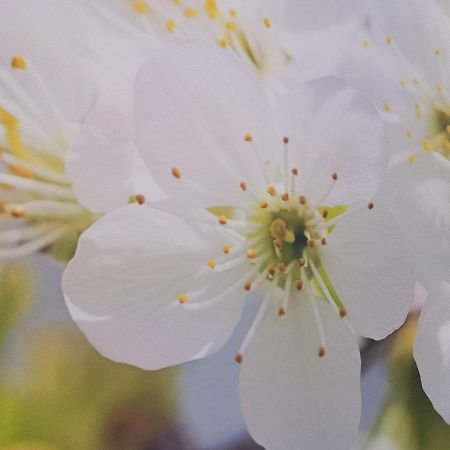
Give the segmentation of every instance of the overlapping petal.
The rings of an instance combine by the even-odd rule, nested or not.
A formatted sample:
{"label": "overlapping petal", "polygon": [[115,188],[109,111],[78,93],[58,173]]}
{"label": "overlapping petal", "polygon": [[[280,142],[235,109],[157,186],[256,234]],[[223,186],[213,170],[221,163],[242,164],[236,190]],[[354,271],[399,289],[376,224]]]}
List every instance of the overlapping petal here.
{"label": "overlapping petal", "polygon": [[317,196],[312,201],[318,201],[330,185],[332,174],[337,172],[338,180],[326,199],[327,203],[336,204],[343,203],[348,204],[357,199],[367,199],[373,195],[381,182],[388,156],[384,130],[381,119],[372,105],[349,85],[339,78],[324,78],[306,83],[300,88],[292,92],[281,102],[277,115],[282,135],[289,137],[291,164],[304,174],[300,177],[300,183],[305,192],[312,193]]}
{"label": "overlapping petal", "polygon": [[420,372],[423,387],[436,409],[449,424],[450,422],[450,283],[445,282],[431,292],[421,312],[414,348],[414,356]]}

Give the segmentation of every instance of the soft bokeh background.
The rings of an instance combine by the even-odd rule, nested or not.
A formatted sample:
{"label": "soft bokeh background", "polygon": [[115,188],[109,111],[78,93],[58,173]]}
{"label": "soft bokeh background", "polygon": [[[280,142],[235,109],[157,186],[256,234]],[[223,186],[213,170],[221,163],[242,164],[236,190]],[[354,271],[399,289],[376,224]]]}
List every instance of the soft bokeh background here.
{"label": "soft bokeh background", "polygon": [[[65,308],[60,288],[60,278],[64,267],[44,256],[36,256],[30,261],[4,266],[0,271],[0,449],[7,450],[230,450],[259,449],[248,436],[239,410],[238,387],[239,366],[232,360],[258,303],[258,298],[252,298],[237,333],[226,348],[210,358],[187,364],[182,367],[152,373],[108,361],[100,356],[87,342],[72,322]],[[382,343],[362,342],[363,362],[363,409],[360,438],[354,449],[387,450],[442,450],[450,447],[450,429],[434,411],[420,388],[420,381],[411,354],[416,318],[412,316],[403,330]]]}

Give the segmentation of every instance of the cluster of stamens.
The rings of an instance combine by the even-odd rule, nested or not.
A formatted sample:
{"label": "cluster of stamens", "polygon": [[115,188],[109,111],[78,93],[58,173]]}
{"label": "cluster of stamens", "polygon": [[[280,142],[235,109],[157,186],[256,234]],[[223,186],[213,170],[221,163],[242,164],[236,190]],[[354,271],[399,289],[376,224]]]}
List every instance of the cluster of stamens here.
{"label": "cluster of stamens", "polygon": [[[321,261],[321,252],[332,236],[334,228],[342,217],[347,214],[345,206],[335,207],[324,207],[323,203],[339,179],[337,172],[330,173],[328,181],[323,181],[329,185],[322,197],[311,203],[307,195],[297,192],[298,186],[297,180],[301,173],[301,169],[289,166],[288,152],[289,140],[286,136],[283,140],[284,156],[284,181],[277,183],[268,183],[261,199],[228,209],[242,212],[236,218],[223,212],[224,208],[216,207],[210,209],[214,214],[208,224],[229,228],[233,235],[239,236],[236,242],[224,243],[222,257],[209,259],[205,264],[208,270],[220,272],[241,266],[243,277],[239,282],[246,293],[254,291],[261,284],[266,283],[266,295],[255,320],[236,357],[236,362],[241,362],[245,351],[270,304],[274,301],[279,302],[278,315],[283,318],[288,312],[288,305],[291,300],[308,298],[314,311],[320,343],[317,355],[322,358],[326,353],[325,335],[316,303],[318,297],[329,303],[340,317],[345,320],[347,314],[345,309],[333,288]],[[175,180],[184,180],[191,187],[202,190],[194,181],[186,178],[180,169],[175,167],[171,171]],[[244,195],[254,195],[253,189],[245,180],[238,184]],[[177,296],[180,303],[187,303],[190,297],[185,291]],[[253,144],[252,134],[246,134],[243,141]],[[266,180],[265,166],[261,163],[260,168],[264,173]],[[368,209],[373,209],[373,203],[368,203]]]}

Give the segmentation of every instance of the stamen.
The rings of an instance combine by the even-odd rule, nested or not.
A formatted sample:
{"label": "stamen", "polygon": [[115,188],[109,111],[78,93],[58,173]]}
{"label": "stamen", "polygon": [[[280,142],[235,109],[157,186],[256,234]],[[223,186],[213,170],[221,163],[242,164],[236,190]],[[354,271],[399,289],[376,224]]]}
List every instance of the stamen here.
{"label": "stamen", "polygon": [[180,179],[181,177],[181,172],[177,167],[173,167],[171,172],[173,176],[177,179]]}
{"label": "stamen", "polygon": [[188,301],[188,297],[186,293],[181,293],[178,295],[178,299],[181,304],[183,304],[187,302]]}
{"label": "stamen", "polygon": [[264,318],[268,308],[272,299],[272,294],[274,290],[275,286],[272,286],[272,288],[268,290],[259,309],[255,318],[236,356],[235,361],[241,363],[243,360],[244,355],[250,344],[257,330],[261,324]]}
{"label": "stamen", "polygon": [[19,55],[17,55],[13,57],[11,61],[11,67],[14,69],[19,70],[23,70],[27,69],[27,62],[25,58]]}
{"label": "stamen", "polygon": [[227,243],[225,243],[223,247],[223,251],[225,254],[229,254],[231,250],[231,244]]}
{"label": "stamen", "polygon": [[228,223],[228,219],[227,218],[225,215],[220,215],[218,219],[218,222],[222,225],[226,225]]}
{"label": "stamen", "polygon": [[267,27],[265,28],[270,28],[271,26],[271,22],[270,18],[266,17],[263,19],[264,25]]}
{"label": "stamen", "polygon": [[145,204],[146,200],[145,196],[142,194],[138,194],[134,197],[136,198],[136,202],[140,205],[141,205]]}
{"label": "stamen", "polygon": [[318,352],[318,356],[322,358],[326,353],[326,342],[323,324],[321,320],[319,312],[316,304],[316,300],[308,288],[307,292],[307,296],[313,311],[313,314],[315,319],[316,325],[318,332],[320,344]]}
{"label": "stamen", "polygon": [[217,265],[217,261],[214,259],[209,259],[207,263],[208,267],[211,267],[209,268],[214,269],[216,266]]}

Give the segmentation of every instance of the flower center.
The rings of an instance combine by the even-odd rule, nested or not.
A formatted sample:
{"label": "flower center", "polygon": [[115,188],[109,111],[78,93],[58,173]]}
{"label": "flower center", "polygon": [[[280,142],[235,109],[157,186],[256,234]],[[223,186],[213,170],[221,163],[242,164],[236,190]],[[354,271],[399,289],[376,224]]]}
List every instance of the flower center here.
{"label": "flower center", "polygon": [[[438,152],[448,159],[450,159],[450,105],[443,102],[436,102],[433,106],[433,110],[430,123],[430,134],[432,138],[429,142],[429,150],[437,151]],[[424,148],[427,150],[425,141]]]}

